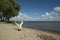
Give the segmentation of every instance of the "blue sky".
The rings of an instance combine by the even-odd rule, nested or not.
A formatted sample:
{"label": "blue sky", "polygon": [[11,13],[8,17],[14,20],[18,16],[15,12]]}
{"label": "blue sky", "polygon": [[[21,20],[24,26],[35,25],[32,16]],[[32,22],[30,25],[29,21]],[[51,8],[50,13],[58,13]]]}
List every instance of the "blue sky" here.
{"label": "blue sky", "polygon": [[27,21],[60,21],[60,0],[18,0],[16,1],[20,2],[21,6],[21,9],[18,16],[11,18],[13,20],[17,20],[15,19],[22,21],[20,20]]}
{"label": "blue sky", "polygon": [[25,13],[30,16],[34,17],[38,17],[42,15],[43,14],[45,14],[45,12],[51,12],[52,11],[54,7],[60,7],[60,0],[18,0],[16,1],[20,2],[21,6],[21,12],[24,13]]}

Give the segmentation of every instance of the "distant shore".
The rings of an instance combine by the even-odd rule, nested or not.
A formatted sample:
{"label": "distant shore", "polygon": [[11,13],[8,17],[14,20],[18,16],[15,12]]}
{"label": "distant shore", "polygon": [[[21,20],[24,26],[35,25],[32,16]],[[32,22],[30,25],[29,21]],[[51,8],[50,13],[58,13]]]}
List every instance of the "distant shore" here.
{"label": "distant shore", "polygon": [[56,34],[48,32],[40,31],[42,30],[37,30],[29,28],[23,27],[21,31],[18,31],[16,25],[9,23],[0,23],[0,40],[46,40],[44,39],[49,40],[60,40],[60,34]]}

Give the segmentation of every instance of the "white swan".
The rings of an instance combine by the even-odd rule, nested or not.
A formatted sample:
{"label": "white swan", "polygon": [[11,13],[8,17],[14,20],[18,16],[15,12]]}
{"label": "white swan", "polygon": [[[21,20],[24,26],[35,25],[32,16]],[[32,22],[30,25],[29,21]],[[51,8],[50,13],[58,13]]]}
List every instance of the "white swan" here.
{"label": "white swan", "polygon": [[18,29],[20,29],[21,31],[23,22],[22,20],[20,24],[19,24],[15,22],[16,26],[17,24]]}

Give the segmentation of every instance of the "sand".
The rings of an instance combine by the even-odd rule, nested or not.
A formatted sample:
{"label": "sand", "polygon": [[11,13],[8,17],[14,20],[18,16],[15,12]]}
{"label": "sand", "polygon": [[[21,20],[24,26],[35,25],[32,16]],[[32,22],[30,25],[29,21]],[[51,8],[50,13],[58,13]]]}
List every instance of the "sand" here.
{"label": "sand", "polygon": [[60,40],[60,34],[58,34],[47,32],[41,30],[37,30],[29,28],[22,27],[22,30],[20,31],[18,31],[16,25],[9,23],[0,23],[0,40]]}

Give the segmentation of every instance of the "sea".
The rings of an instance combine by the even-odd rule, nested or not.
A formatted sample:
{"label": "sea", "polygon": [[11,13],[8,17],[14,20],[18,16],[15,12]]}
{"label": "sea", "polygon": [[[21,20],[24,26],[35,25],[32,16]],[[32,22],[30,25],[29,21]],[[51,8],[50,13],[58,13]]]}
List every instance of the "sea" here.
{"label": "sea", "polygon": [[[48,30],[51,31],[49,30],[53,31],[60,32],[60,21],[24,21],[23,23],[23,27],[32,28],[32,29],[43,30]],[[20,23],[20,22],[19,21],[19,23]]]}

